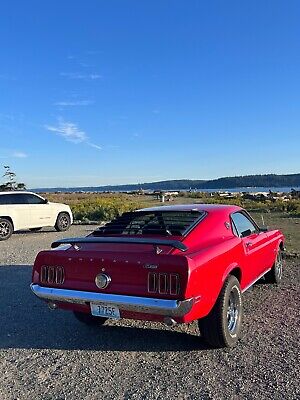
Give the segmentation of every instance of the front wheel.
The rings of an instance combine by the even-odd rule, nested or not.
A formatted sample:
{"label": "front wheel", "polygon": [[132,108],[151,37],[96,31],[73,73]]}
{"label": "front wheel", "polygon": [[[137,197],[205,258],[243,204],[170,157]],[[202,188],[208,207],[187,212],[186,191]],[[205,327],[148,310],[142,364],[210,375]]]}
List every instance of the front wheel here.
{"label": "front wheel", "polygon": [[239,281],[235,276],[230,275],[227,279],[211,312],[205,317],[199,320],[199,328],[203,337],[211,346],[219,348],[222,347],[232,347],[237,343],[241,331],[242,319],[242,296]]}
{"label": "front wheel", "polygon": [[74,311],[73,313],[76,319],[81,322],[87,325],[103,325],[106,321],[108,319],[101,317],[96,317],[90,314],[81,312]]}
{"label": "front wheel", "polygon": [[281,282],[283,273],[283,256],[282,251],[279,247],[274,264],[271,270],[265,274],[265,281],[268,283],[277,284],[277,285]]}
{"label": "front wheel", "polygon": [[70,217],[68,213],[60,213],[57,218],[55,226],[55,229],[60,232],[68,230],[70,228],[71,222]]}
{"label": "front wheel", "polygon": [[4,218],[0,218],[0,241],[6,240],[9,239],[12,234],[14,230],[13,225],[8,219]]}

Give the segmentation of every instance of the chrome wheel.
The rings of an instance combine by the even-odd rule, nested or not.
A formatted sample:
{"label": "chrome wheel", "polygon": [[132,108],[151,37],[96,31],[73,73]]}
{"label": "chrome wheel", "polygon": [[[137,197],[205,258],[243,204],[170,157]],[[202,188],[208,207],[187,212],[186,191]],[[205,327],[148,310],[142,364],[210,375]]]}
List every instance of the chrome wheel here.
{"label": "chrome wheel", "polygon": [[59,214],[55,225],[55,229],[58,231],[65,231],[69,229],[71,221],[70,218],[69,214],[64,212]]}
{"label": "chrome wheel", "polygon": [[279,247],[277,251],[276,257],[273,265],[270,271],[268,271],[265,275],[265,281],[268,283],[275,284],[279,285],[282,279],[284,265],[283,254],[281,248]]}
{"label": "chrome wheel", "polygon": [[239,293],[238,289],[235,285],[231,290],[228,302],[227,315],[227,325],[228,329],[231,334],[235,332],[236,329],[239,316],[239,310],[240,306]]}
{"label": "chrome wheel", "polygon": [[225,281],[217,300],[214,306],[208,315],[198,321],[201,334],[206,341],[214,347],[233,347],[237,342],[240,336],[243,312],[242,297],[240,286],[238,278],[230,274]]}
{"label": "chrome wheel", "polygon": [[275,263],[275,268],[276,274],[278,279],[281,280],[283,271],[283,263],[282,252],[279,250],[277,254],[276,260]]}
{"label": "chrome wheel", "polygon": [[0,241],[6,240],[7,239],[12,235],[13,231],[13,227],[12,223],[9,220],[2,218],[0,220]]}
{"label": "chrome wheel", "polygon": [[62,215],[60,218],[60,221],[59,222],[62,229],[66,229],[68,227],[69,223],[69,219],[66,215]]}
{"label": "chrome wheel", "polygon": [[5,238],[9,235],[10,231],[10,226],[8,222],[6,221],[2,221],[0,224],[0,234],[1,238]]}

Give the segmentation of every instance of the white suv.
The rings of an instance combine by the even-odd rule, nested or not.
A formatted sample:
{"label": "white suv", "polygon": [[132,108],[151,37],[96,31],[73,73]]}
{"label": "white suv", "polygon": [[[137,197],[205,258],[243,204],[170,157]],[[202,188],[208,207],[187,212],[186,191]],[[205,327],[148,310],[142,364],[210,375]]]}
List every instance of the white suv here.
{"label": "white suv", "polygon": [[0,192],[0,241],[8,239],[14,231],[29,229],[32,231],[37,231],[46,226],[54,227],[58,231],[65,231],[69,228],[73,221],[72,211],[68,205],[57,203],[52,203],[38,195],[30,192],[19,192],[13,191],[11,192]]}

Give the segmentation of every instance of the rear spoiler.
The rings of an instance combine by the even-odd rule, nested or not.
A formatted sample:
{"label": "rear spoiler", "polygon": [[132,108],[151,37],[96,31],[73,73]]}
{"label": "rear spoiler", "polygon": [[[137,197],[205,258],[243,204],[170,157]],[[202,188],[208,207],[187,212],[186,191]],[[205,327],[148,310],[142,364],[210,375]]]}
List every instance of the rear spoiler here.
{"label": "rear spoiler", "polygon": [[81,244],[86,243],[95,244],[100,243],[129,244],[139,244],[143,245],[147,244],[155,246],[169,246],[177,249],[183,252],[187,251],[188,247],[181,242],[182,241],[176,240],[161,239],[149,238],[136,238],[128,237],[130,238],[120,237],[82,237],[78,238],[68,238],[55,241],[51,244],[51,248],[56,248],[63,244],[69,244],[75,247]]}

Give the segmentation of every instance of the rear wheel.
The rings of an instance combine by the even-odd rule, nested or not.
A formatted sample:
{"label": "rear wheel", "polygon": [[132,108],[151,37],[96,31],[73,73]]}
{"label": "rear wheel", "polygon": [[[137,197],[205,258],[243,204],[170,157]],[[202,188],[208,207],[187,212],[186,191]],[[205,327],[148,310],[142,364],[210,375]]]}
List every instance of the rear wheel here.
{"label": "rear wheel", "polygon": [[9,220],[5,218],[0,218],[0,241],[7,240],[12,234],[14,230],[13,227],[13,225],[10,220]]}
{"label": "rear wheel", "polygon": [[213,347],[233,347],[238,341],[241,329],[242,321],[242,298],[240,286],[238,279],[234,276],[230,275],[226,280],[216,303],[210,313],[205,317],[199,320],[199,325],[200,331],[204,339]]}
{"label": "rear wheel", "polygon": [[68,213],[60,213],[57,218],[56,224],[55,225],[55,229],[58,231],[65,231],[69,229],[71,224],[71,222],[70,217]]}
{"label": "rear wheel", "polygon": [[271,270],[265,274],[265,281],[268,283],[278,284],[281,282],[283,273],[283,256],[282,251],[279,247],[277,254],[276,259],[273,266]]}
{"label": "rear wheel", "polygon": [[76,319],[83,323],[84,323],[87,325],[102,325],[106,322],[107,318],[97,317],[94,316],[90,314],[81,312],[74,311],[73,313]]}

